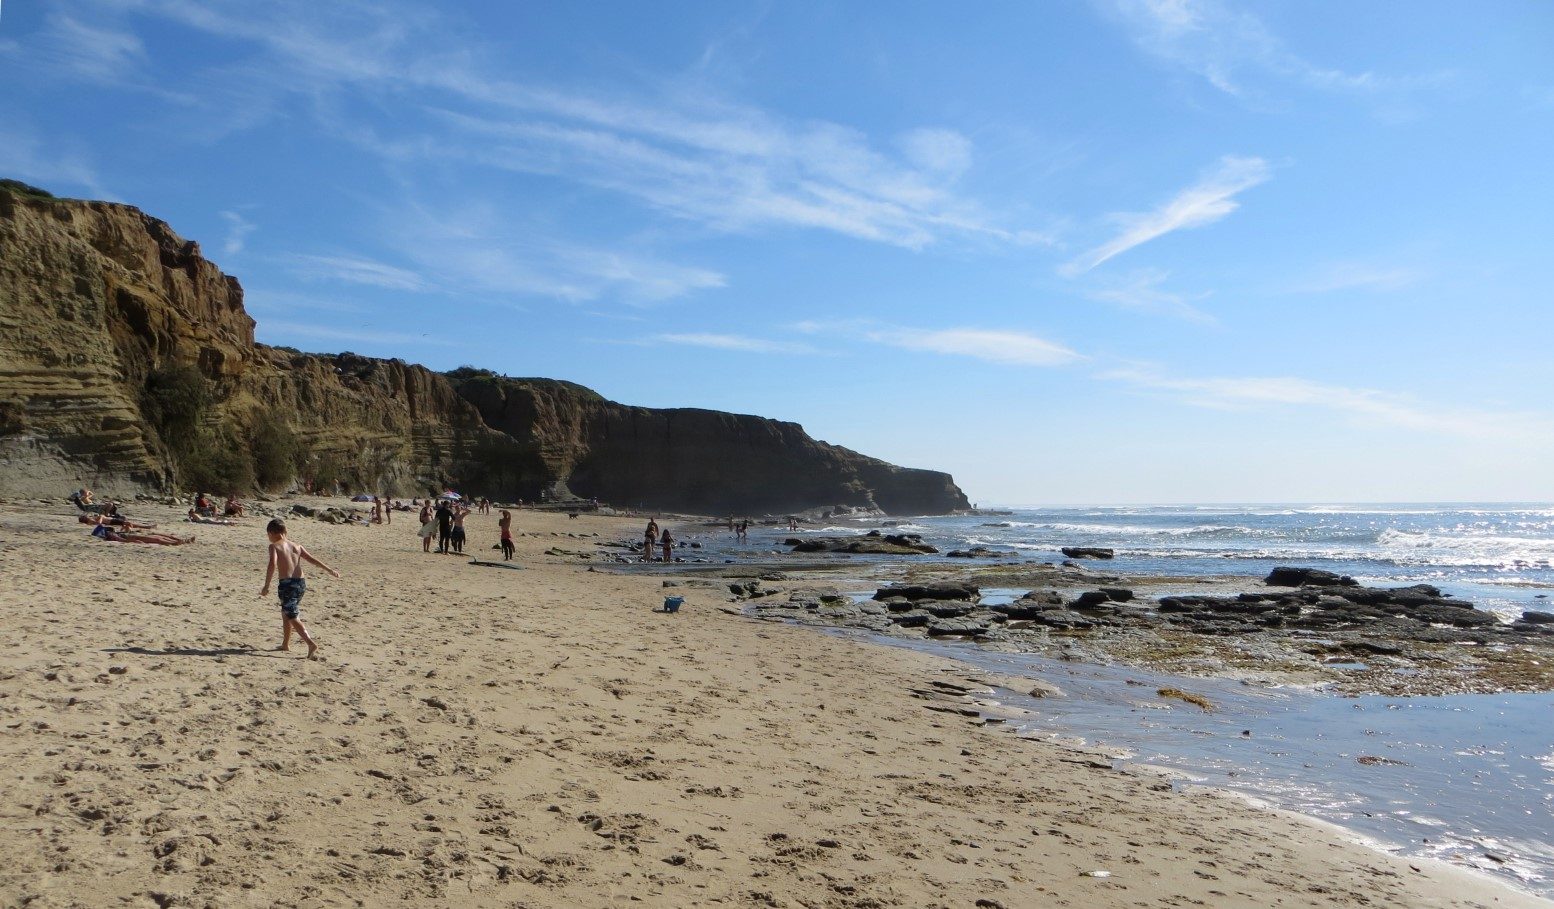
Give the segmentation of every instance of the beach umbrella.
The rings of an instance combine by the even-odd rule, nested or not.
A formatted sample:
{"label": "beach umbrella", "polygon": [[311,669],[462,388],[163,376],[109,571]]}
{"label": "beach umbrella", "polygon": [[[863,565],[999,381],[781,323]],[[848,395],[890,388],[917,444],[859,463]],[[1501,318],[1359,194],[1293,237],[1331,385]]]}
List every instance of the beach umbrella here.
{"label": "beach umbrella", "polygon": [[446,491],[438,497],[441,500],[447,500],[458,501],[462,499],[462,496],[455,492],[451,491]]}

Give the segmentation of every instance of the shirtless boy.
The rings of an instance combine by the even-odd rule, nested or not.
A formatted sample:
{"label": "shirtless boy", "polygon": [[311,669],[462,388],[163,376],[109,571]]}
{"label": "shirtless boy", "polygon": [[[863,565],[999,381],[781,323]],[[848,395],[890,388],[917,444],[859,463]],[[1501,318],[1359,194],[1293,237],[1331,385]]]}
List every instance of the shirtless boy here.
{"label": "shirtless boy", "polygon": [[300,620],[300,601],[305,592],[305,581],[303,575],[303,562],[310,562],[338,579],[340,574],[314,557],[302,546],[289,540],[284,522],[275,518],[268,523],[266,530],[270,543],[265,582],[260,596],[268,596],[272,579],[277,572],[281,575],[277,587],[283,619],[283,639],[279,650],[288,651],[293,630],[308,647],[308,658],[313,659],[318,648]]}

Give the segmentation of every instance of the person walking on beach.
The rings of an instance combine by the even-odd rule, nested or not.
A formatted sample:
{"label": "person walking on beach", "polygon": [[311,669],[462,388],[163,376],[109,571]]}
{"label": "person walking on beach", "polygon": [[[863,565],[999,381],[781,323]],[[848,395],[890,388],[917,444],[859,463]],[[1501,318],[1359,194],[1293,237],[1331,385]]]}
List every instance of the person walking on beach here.
{"label": "person walking on beach", "polygon": [[643,561],[648,562],[653,561],[653,552],[657,538],[658,527],[655,520],[651,518],[645,530],[644,538]]}
{"label": "person walking on beach", "polygon": [[514,545],[511,530],[512,517],[508,510],[503,509],[499,520],[500,540],[504,561],[512,559],[514,552]]}
{"label": "person walking on beach", "polygon": [[283,638],[279,650],[288,652],[291,636],[294,631],[308,647],[308,659],[314,659],[318,647],[300,619],[300,603],[306,588],[303,572],[303,562],[309,562],[338,579],[339,572],[320,561],[299,544],[288,540],[286,524],[278,519],[272,519],[265,528],[270,543],[265,581],[260,596],[268,596],[273,577],[280,575],[277,587],[283,619]]}
{"label": "person walking on beach", "polygon": [[422,504],[419,514],[419,518],[421,526],[419,533],[423,543],[423,552],[430,552],[431,539],[436,530],[431,503],[429,499],[426,503]]}
{"label": "person walking on beach", "polygon": [[661,540],[663,560],[666,564],[672,562],[672,554],[673,540],[670,529],[666,528],[662,531]]}

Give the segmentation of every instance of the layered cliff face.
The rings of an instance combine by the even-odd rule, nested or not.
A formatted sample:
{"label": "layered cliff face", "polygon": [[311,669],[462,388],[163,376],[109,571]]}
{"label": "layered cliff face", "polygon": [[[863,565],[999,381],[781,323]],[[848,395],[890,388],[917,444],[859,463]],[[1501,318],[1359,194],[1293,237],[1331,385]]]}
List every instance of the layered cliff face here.
{"label": "layered cliff face", "polygon": [[873,507],[896,513],[942,513],[968,505],[946,473],[904,469],[811,439],[795,424],[705,410],[632,408],[610,402],[579,385],[543,379],[507,380],[473,369],[444,375],[397,360],[305,354],[255,343],[240,286],[162,222],[125,205],[61,200],[0,181],[0,495],[57,495],[82,484],[120,493],[187,485],[193,477],[221,477],[229,485],[288,480],[409,495],[455,483],[476,494],[506,497],[574,494],[616,503],[695,512],[781,512],[834,504]]}
{"label": "layered cliff face", "polygon": [[948,473],[901,468],[809,437],[799,425],[758,417],[698,409],[650,409],[619,405],[575,384],[544,379],[502,379],[487,373],[455,372],[451,377],[461,395],[475,405],[487,425],[514,437],[533,439],[547,474],[565,483],[573,494],[628,505],[716,514],[746,511],[776,513],[796,511],[824,504],[871,508],[899,514],[943,513],[970,506]]}

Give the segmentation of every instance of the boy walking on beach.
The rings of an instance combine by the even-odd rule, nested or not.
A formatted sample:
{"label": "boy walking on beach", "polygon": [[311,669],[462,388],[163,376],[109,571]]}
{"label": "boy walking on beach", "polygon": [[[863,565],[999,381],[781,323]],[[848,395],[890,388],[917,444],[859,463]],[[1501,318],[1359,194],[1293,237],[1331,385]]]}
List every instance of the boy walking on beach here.
{"label": "boy walking on beach", "polygon": [[283,640],[279,650],[288,651],[293,630],[308,647],[308,658],[313,659],[318,648],[300,619],[300,601],[305,592],[305,581],[303,577],[303,561],[310,562],[336,578],[341,577],[337,571],[318,560],[303,547],[287,539],[287,529],[283,521],[275,518],[268,523],[266,530],[270,542],[265,582],[260,596],[268,596],[272,578],[279,572],[280,578],[277,587],[283,619]]}

